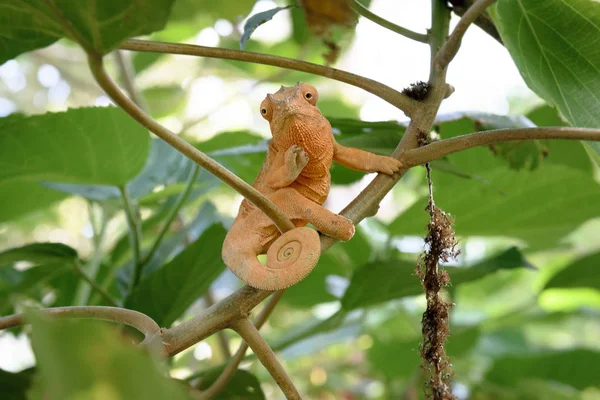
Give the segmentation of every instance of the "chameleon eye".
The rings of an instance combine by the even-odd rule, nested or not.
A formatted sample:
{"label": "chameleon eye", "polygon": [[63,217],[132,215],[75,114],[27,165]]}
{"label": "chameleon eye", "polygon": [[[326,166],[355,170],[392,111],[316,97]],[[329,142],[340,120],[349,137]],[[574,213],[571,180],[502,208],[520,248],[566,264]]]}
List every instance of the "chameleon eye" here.
{"label": "chameleon eye", "polygon": [[262,114],[265,115],[267,114],[267,112],[266,108],[262,108],[261,111]]}
{"label": "chameleon eye", "polygon": [[313,97],[311,93],[306,93],[305,96],[306,99],[311,99]]}

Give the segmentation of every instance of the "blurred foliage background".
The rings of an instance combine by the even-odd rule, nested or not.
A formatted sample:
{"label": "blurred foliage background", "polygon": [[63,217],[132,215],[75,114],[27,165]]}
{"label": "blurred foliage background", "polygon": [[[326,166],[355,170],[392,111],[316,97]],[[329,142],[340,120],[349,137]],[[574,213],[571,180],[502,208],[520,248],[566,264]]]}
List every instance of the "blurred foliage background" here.
{"label": "blurred foliage background", "polygon": [[[3,316],[33,307],[111,304],[81,278],[81,271],[97,283],[116,304],[147,313],[163,327],[178,323],[242,286],[220,260],[220,245],[242,198],[161,141],[151,137],[112,104],[91,78],[83,51],[63,39],[52,46],[11,59],[0,66],[0,272],[0,307]],[[600,399],[600,278],[600,195],[598,157],[579,142],[536,141],[467,150],[432,163],[436,203],[455,217],[462,255],[447,266],[452,282],[446,294],[454,302],[447,350],[455,371],[454,393],[462,399]],[[420,318],[426,304],[414,268],[421,252],[427,221],[425,172],[421,167],[412,169],[385,199],[378,216],[361,223],[354,238],[327,251],[307,279],[289,289],[262,331],[306,399],[416,399],[422,397],[423,373],[419,367]],[[134,81],[151,115],[251,183],[263,160],[269,128],[257,111],[264,94],[303,80],[320,90],[319,109],[329,118],[339,143],[390,155],[407,126],[404,115],[373,96],[340,83],[302,73],[242,62],[169,55],[124,52],[107,56],[110,73],[126,84],[121,63],[133,70]],[[116,386],[122,395],[160,379],[158,372],[130,348],[112,342],[100,323],[51,325],[34,319],[34,324],[49,334],[32,338],[41,375],[36,379],[28,327],[0,333],[0,393],[2,398],[21,399],[35,380],[35,391],[73,374],[72,381],[93,382],[86,393],[110,399]],[[442,138],[493,128],[566,125],[556,111],[528,90],[503,47],[474,27],[467,37],[448,78],[458,91],[443,106],[434,131]],[[428,47],[396,36],[369,21],[333,31],[336,51],[310,32],[302,9],[292,7],[258,28],[245,46],[246,50],[332,64],[400,88],[427,76]],[[286,3],[267,0],[224,2],[176,0],[163,30],[149,35],[149,39],[238,49],[245,17]],[[209,385],[241,340],[228,330],[184,352],[163,366],[171,377]],[[264,368],[250,355],[220,398],[277,399],[282,396]],[[423,33],[428,25],[429,4],[373,0],[373,10]],[[334,187],[325,206],[338,212],[373,178],[335,165],[332,171]],[[146,267],[139,286],[129,291],[133,264],[123,192],[128,194],[130,217],[139,221],[141,258]],[[178,396],[158,383],[147,387],[148,395]],[[61,360],[65,351],[80,355]]]}

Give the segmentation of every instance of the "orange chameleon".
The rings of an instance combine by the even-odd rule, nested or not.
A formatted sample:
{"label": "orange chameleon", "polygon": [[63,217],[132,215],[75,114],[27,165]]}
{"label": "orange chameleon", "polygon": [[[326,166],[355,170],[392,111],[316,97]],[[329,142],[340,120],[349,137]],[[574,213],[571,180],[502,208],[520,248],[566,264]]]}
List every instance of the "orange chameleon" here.
{"label": "orange chameleon", "polygon": [[[401,168],[401,162],[390,157],[376,155],[359,149],[344,147],[336,142],[330,124],[317,108],[318,92],[312,85],[299,83],[292,87],[281,87],[275,94],[268,94],[261,104],[260,113],[269,122],[273,138],[270,143],[266,158],[253,186],[272,201],[297,227],[282,235],[268,217],[247,200],[242,202],[237,216],[224,241],[222,255],[225,264],[236,276],[251,286],[262,290],[278,290],[286,288],[300,281],[310,273],[316,264],[320,255],[319,235],[316,231],[304,226],[311,223],[319,232],[345,242],[354,236],[355,229],[353,223],[343,216],[333,213],[322,206],[329,193],[331,181],[330,168],[333,160],[354,170],[392,174]],[[267,253],[266,266],[259,262],[256,255]]]}

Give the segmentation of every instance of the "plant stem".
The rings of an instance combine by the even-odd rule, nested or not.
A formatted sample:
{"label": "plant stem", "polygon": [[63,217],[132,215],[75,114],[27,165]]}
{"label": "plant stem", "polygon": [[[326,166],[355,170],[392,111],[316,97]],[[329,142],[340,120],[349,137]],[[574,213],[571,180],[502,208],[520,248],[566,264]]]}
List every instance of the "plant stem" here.
{"label": "plant stem", "polygon": [[137,222],[138,218],[136,218],[133,208],[131,200],[130,200],[125,186],[120,186],[119,189],[121,196],[129,232],[130,244],[132,253],[133,273],[130,281],[129,290],[130,294],[139,282],[142,271],[142,265],[140,261],[140,249],[139,226]]}
{"label": "plant stem", "polygon": [[288,217],[263,195],[230,171],[211,158],[206,155],[154,120],[125,95],[121,91],[108,75],[103,66],[102,58],[88,53],[89,64],[93,75],[98,83],[113,100],[119,106],[137,121],[186,156],[216,176],[255,205],[270,218],[282,233],[295,227]]}
{"label": "plant stem", "polygon": [[[102,248],[105,236],[107,220],[104,214],[104,210],[100,208],[101,212],[102,211],[99,230],[95,227],[93,219],[93,208],[91,203],[88,203],[88,210],[93,233],[93,241],[94,249],[91,258],[87,264],[85,270],[79,266],[79,268],[82,273],[86,273],[85,276],[95,283],[96,278],[101,262],[103,254],[103,250]],[[75,305],[86,305],[90,302],[91,289],[94,287],[83,282],[81,282],[76,291],[75,298]],[[89,272],[89,277],[87,274]]]}
{"label": "plant stem", "polygon": [[383,27],[408,38],[416,41],[424,43],[428,43],[429,38],[427,34],[418,33],[393,23],[371,12],[368,8],[363,5],[357,0],[351,0],[350,3],[350,7],[356,12],[360,15]]}
{"label": "plant stem", "polygon": [[[61,307],[37,310],[43,315],[47,315],[55,317],[94,319],[105,320],[127,325],[132,327],[144,334],[147,339],[160,334],[160,328],[153,319],[142,313],[132,310],[114,307],[98,306],[73,306],[71,307]],[[26,322],[23,314],[16,314],[9,316],[0,318],[0,329],[5,329],[24,325]]]}
{"label": "plant stem", "polygon": [[[229,362],[216,380],[205,390],[200,394],[200,398],[205,399],[209,399],[220,393],[225,386],[234,375],[243,359],[248,348],[248,344],[243,341],[234,356]],[[261,311],[254,324],[257,329],[260,329],[276,306],[285,292],[285,289],[275,292],[265,307]]]}
{"label": "plant stem", "polygon": [[116,307],[118,306],[117,302],[92,279],[82,270],[79,260],[75,260],[73,263],[73,267],[76,274],[80,276],[83,280],[87,282],[91,288],[104,298],[107,303],[111,306]]}
{"label": "plant stem", "polygon": [[563,127],[536,127],[538,128],[506,129],[483,131],[441,140],[429,144],[422,147],[410,150],[404,153],[401,159],[405,166],[410,167],[438,159],[450,154],[474,147],[491,144],[499,142],[545,139],[581,140],[600,141],[600,130],[596,129]]}
{"label": "plant stem", "polygon": [[186,44],[179,44],[131,39],[123,42],[120,48],[126,50],[197,56],[236,60],[268,65],[305,72],[344,82],[363,89],[390,103],[410,116],[416,109],[418,102],[392,88],[374,80],[334,68],[288,58],[239,50],[216,48]]}
{"label": "plant stem", "polygon": [[449,29],[449,24],[451,15],[445,0],[432,0],[431,3],[432,10],[431,21],[431,28],[429,33],[430,43],[430,68],[429,83],[432,85],[436,85],[437,72],[434,63],[438,52],[445,42]]}
{"label": "plant stem", "polygon": [[253,351],[263,365],[274,379],[283,392],[287,399],[302,399],[296,388],[272,350],[260,334],[252,322],[247,318],[243,318],[236,321],[232,324],[232,328],[240,335]]}
{"label": "plant stem", "polygon": [[[225,360],[230,359],[232,355],[229,347],[229,343],[224,331],[219,331],[216,335],[219,346],[222,354]],[[211,289],[209,288],[204,296],[205,301],[208,307],[212,307],[215,303],[213,295]]]}
{"label": "plant stem", "polygon": [[130,60],[126,58],[121,50],[114,50],[114,57],[117,63],[123,85],[128,93],[131,100],[143,110],[148,112],[148,107],[143,95],[140,92],[135,84],[135,72],[132,64]]}
{"label": "plant stem", "polygon": [[180,195],[171,209],[165,221],[163,226],[150,250],[146,255],[141,262],[142,267],[152,260],[153,257],[160,246],[173,221],[177,218],[180,208],[184,205],[193,189],[193,186],[199,173],[200,168],[196,163],[192,169],[188,178],[185,189]]}

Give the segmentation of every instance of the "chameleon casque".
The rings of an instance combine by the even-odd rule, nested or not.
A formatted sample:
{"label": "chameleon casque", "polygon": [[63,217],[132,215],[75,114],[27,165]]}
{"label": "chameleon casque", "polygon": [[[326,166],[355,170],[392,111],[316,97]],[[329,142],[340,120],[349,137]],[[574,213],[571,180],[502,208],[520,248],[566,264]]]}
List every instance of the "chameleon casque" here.
{"label": "chameleon casque", "polygon": [[[312,85],[299,83],[291,87],[281,87],[276,93],[267,95],[260,105],[261,116],[269,122],[272,135],[265,161],[252,186],[272,201],[297,227],[282,235],[269,218],[248,200],[242,202],[237,216],[224,241],[222,256],[227,267],[239,278],[251,286],[262,290],[278,290],[286,288],[300,281],[310,273],[316,264],[320,255],[320,242],[318,232],[304,225],[311,224],[321,233],[346,242],[354,236],[355,228],[350,220],[322,207],[329,193],[331,181],[330,168],[333,160],[348,168],[366,172],[380,172],[391,175],[400,169],[402,163],[394,158],[382,156],[358,149],[345,147],[336,142],[330,124],[317,108],[318,92]],[[266,266],[258,260],[256,256],[267,253]]]}

